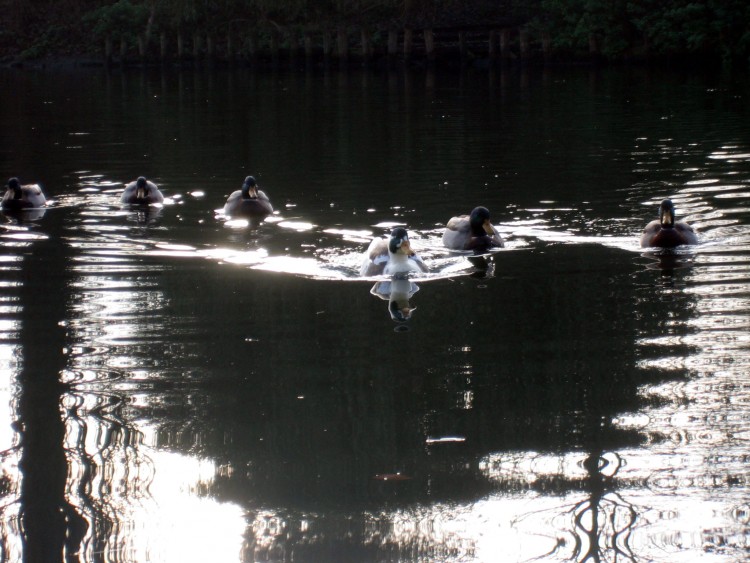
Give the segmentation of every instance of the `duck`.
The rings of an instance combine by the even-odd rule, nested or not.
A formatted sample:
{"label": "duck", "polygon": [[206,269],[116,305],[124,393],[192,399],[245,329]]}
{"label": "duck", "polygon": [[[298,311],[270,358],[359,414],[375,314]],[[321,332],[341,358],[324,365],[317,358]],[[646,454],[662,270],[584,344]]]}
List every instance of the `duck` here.
{"label": "duck", "polygon": [[162,203],[164,199],[163,195],[156,184],[142,176],[126,185],[121,197],[122,204],[138,204],[142,205],[147,204]]}
{"label": "duck", "polygon": [[388,239],[379,237],[373,239],[365,253],[364,259],[360,269],[360,275],[366,277],[382,275],[395,276],[411,273],[427,272],[428,268],[421,258],[411,249],[407,230],[402,227],[396,227],[392,231]]}
{"label": "duck", "polygon": [[694,230],[688,223],[681,221],[675,221],[675,210],[673,202],[669,199],[664,199],[661,203],[659,209],[659,219],[654,220],[647,224],[643,231],[640,241],[641,248],[650,247],[673,248],[682,245],[693,245],[698,243],[698,238]]}
{"label": "duck", "polygon": [[489,248],[504,248],[504,243],[497,230],[490,222],[490,212],[486,207],[478,206],[473,209],[469,215],[463,215],[452,217],[447,224],[443,236],[443,244],[450,250],[471,250],[478,253],[486,252]]}
{"label": "duck", "polygon": [[261,220],[273,213],[273,208],[268,197],[263,191],[258,188],[256,179],[252,176],[247,176],[244,181],[240,190],[237,190],[230,194],[224,206],[224,215],[231,217],[244,217],[252,219]]}
{"label": "duck", "polygon": [[15,210],[41,208],[46,206],[46,199],[39,184],[32,184],[22,185],[17,177],[11,177],[7,183],[7,189],[2,198],[1,207],[5,210]]}

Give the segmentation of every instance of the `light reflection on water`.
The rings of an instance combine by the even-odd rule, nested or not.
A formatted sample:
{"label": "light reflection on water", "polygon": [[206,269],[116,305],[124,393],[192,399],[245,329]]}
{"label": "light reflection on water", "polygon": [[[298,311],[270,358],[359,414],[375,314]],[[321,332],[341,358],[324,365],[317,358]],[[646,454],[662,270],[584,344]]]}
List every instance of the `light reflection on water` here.
{"label": "light reflection on water", "polygon": [[[66,367],[60,376],[70,387],[60,396],[66,425],[67,497],[90,522],[83,548],[84,559],[107,561],[316,560],[316,554],[357,559],[494,561],[501,552],[505,560],[733,560],[747,552],[746,441],[749,439],[750,225],[748,223],[749,148],[736,139],[704,140],[679,131],[626,131],[627,150],[590,146],[569,168],[549,159],[535,170],[547,170],[549,184],[536,185],[531,169],[522,181],[533,196],[520,191],[481,194],[494,203],[495,223],[508,243],[481,272],[464,256],[439,248],[442,225],[448,219],[431,188],[389,205],[375,197],[354,204],[345,190],[329,199],[317,194],[323,211],[311,209],[305,194],[270,192],[280,211],[255,231],[245,221],[226,221],[217,211],[216,185],[225,179],[160,182],[169,196],[164,208],[125,210],[116,203],[123,181],[87,168],[71,174],[76,186],[69,193],[58,193],[46,214],[1,226],[0,388],[2,421],[15,421],[13,387],[24,353],[19,338],[25,305],[18,295],[23,286],[23,257],[59,235],[72,252],[67,271]],[[547,272],[538,261],[563,262],[570,268],[549,269],[569,283],[556,298],[530,294],[523,324],[562,322],[554,306],[601,267],[595,260],[616,251],[622,264],[598,289],[631,283],[635,336],[633,365],[612,367],[612,372],[633,370],[643,375],[636,394],[644,401],[632,412],[612,412],[596,403],[599,381],[573,406],[549,413],[563,427],[591,414],[592,424],[570,428],[571,434],[590,432],[595,443],[599,427],[629,434],[637,444],[585,448],[588,436],[570,444],[550,438],[545,448],[492,448],[475,446],[494,418],[461,427],[461,415],[495,409],[484,401],[524,389],[501,364],[513,363],[528,343],[497,339],[487,354],[487,342],[472,335],[484,309],[497,308],[482,330],[507,335],[510,305],[490,292],[510,280],[533,287]],[[273,429],[278,422],[335,424],[304,415],[344,386],[352,454],[346,440],[328,452],[362,465],[326,476],[328,465],[302,487],[340,480],[346,495],[351,479],[379,493],[329,510],[331,498],[317,498],[320,509],[262,489],[278,472],[310,471],[273,439],[309,435],[310,443],[325,446],[328,428]],[[371,236],[382,236],[395,224],[407,224],[415,248],[432,267],[401,292],[418,307],[395,348],[409,348],[405,389],[390,382],[385,352],[363,370],[355,351],[394,350],[375,319],[387,321],[390,311],[373,296],[393,300],[393,289],[374,291],[384,280],[360,280],[356,271]],[[349,381],[371,376],[365,392],[351,390],[342,380],[305,387],[291,372],[316,366],[285,363],[283,347],[266,374],[263,358],[233,366],[279,335],[302,342],[321,332],[320,353],[309,357]],[[672,197],[680,216],[698,228],[702,244],[666,254],[638,248],[638,231],[655,215],[659,200]],[[19,561],[17,435],[10,423],[4,426],[3,482],[9,481],[1,533]],[[318,324],[288,313],[279,277],[325,284],[343,300],[310,292]],[[552,186],[559,179],[572,185],[604,153],[623,163],[633,181],[586,185],[584,198]],[[198,313],[179,301],[213,284],[200,284],[188,291],[174,286],[204,271],[209,279],[247,274],[235,286],[223,278],[212,283],[229,294],[228,305],[209,295]],[[581,350],[557,348],[554,342],[532,349],[518,378],[556,372],[556,366]],[[439,177],[449,177],[452,165],[480,159],[476,150],[440,144]],[[200,412],[237,407],[236,427],[201,427]],[[254,387],[258,403],[236,407],[212,386]],[[549,414],[510,408],[506,423],[535,425]],[[450,98],[433,92],[431,112],[452,124],[468,118],[440,107]],[[243,352],[205,357],[223,339],[242,340]],[[430,349],[429,340],[407,340],[435,326],[451,335]],[[406,166],[398,173],[411,181],[425,176],[416,154],[402,151],[419,172]],[[459,475],[476,487],[462,491],[460,477],[452,481],[458,492],[440,491],[440,476]],[[447,408],[419,393],[434,377]],[[71,150],[98,143],[96,131],[75,135]],[[392,411],[411,418],[403,446]],[[470,303],[474,293],[485,293],[487,302],[455,312],[453,301]],[[470,182],[493,185],[495,161]],[[567,333],[560,347],[601,344]],[[362,309],[340,285],[353,285],[368,299]],[[357,325],[373,325],[372,343],[356,341]],[[606,379],[613,374],[587,368],[584,354],[571,364]],[[50,215],[66,216],[62,229],[47,233]],[[464,136],[454,130],[429,129],[457,144]],[[226,311],[233,308],[265,320],[256,325]],[[382,432],[374,453],[362,434]],[[612,330],[630,336],[626,323],[613,319]],[[272,321],[310,323],[311,328],[285,325],[281,330]],[[259,302],[237,298],[237,291],[260,295]],[[584,295],[603,300],[599,315],[612,313],[602,295]],[[592,263],[570,249],[590,249]],[[452,299],[433,300],[448,285]],[[545,398],[544,389],[530,389],[528,397]],[[323,324],[330,317],[354,320]],[[350,83],[337,85],[346,97]]]}

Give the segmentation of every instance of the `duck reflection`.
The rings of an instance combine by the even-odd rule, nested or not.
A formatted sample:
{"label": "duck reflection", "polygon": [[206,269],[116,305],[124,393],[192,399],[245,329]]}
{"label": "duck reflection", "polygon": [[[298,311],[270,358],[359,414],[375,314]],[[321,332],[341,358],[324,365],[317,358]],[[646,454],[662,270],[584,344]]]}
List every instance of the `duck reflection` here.
{"label": "duck reflection", "polygon": [[695,257],[694,253],[676,252],[670,249],[664,249],[656,252],[645,252],[640,255],[650,261],[646,266],[647,269],[656,270],[661,270],[664,275],[669,275],[676,270],[689,268],[693,265]]}
{"label": "duck reflection", "polygon": [[494,277],[495,267],[495,255],[491,253],[484,253],[478,252],[468,257],[468,261],[474,266],[474,271],[470,274],[472,278],[485,279]]}
{"label": "duck reflection", "polygon": [[159,206],[148,206],[134,207],[132,206],[128,209],[127,220],[140,225],[151,225],[156,224],[163,214],[163,207]]}
{"label": "duck reflection", "polygon": [[411,297],[419,290],[419,286],[413,282],[406,276],[395,276],[388,280],[376,282],[370,291],[371,294],[381,299],[388,301],[388,311],[393,321],[400,323],[404,323],[410,320],[416,308],[411,306],[410,301]]}
{"label": "duck reflection", "polygon": [[4,218],[10,223],[23,224],[31,223],[39,220],[43,218],[48,208],[29,208],[27,209],[3,209],[1,213]]}

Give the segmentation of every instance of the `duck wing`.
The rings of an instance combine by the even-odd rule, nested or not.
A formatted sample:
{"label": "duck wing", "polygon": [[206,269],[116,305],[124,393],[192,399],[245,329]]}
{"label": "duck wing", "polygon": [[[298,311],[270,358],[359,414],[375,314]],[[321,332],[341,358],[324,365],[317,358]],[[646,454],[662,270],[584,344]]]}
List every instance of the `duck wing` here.
{"label": "duck wing", "polygon": [[360,270],[360,275],[366,277],[382,275],[384,271],[385,267],[389,260],[388,243],[387,239],[381,238],[374,238],[371,242],[368,248],[365,252],[364,258]]}

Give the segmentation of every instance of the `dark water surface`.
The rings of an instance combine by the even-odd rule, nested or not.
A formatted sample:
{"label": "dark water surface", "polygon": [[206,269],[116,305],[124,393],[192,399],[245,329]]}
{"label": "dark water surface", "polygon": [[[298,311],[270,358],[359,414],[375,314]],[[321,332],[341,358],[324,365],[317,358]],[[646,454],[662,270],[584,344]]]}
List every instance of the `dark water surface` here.
{"label": "dark water surface", "polygon": [[[748,83],[736,79],[640,69],[515,70],[456,74],[327,72],[288,74],[196,71],[0,72],[0,174],[40,183],[52,202],[44,213],[4,217],[0,226],[0,548],[2,561],[61,561],[64,553],[85,562],[416,561],[739,561],[750,551],[750,100]],[[431,271],[405,287],[416,310],[406,324],[390,319],[387,287],[357,278],[362,253],[372,237],[386,234],[394,224],[404,224]],[[487,205],[508,245],[483,269],[440,248],[442,225],[479,204]],[[638,234],[666,196],[698,231],[702,244],[666,255],[640,252]],[[220,215],[224,201],[248,173],[256,176],[278,212],[256,230]],[[120,207],[119,192],[139,174],[158,182],[168,201],[148,210]]]}

